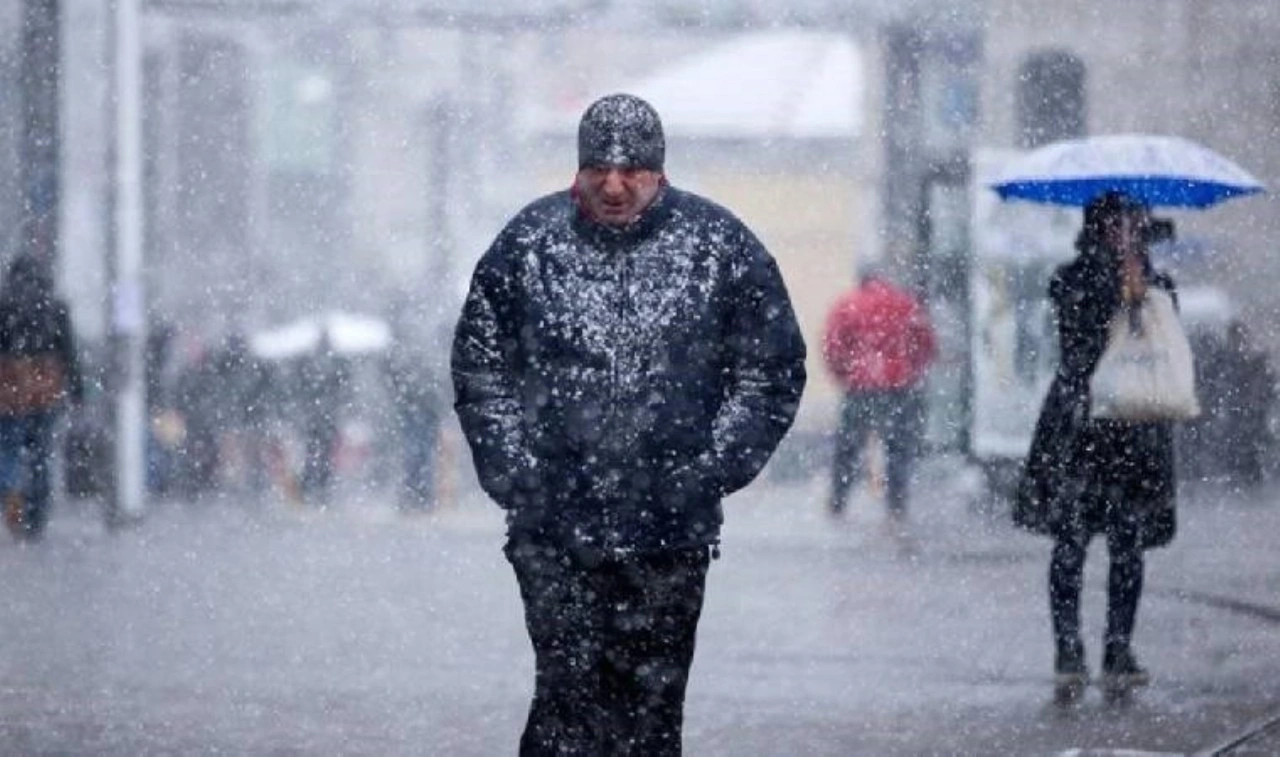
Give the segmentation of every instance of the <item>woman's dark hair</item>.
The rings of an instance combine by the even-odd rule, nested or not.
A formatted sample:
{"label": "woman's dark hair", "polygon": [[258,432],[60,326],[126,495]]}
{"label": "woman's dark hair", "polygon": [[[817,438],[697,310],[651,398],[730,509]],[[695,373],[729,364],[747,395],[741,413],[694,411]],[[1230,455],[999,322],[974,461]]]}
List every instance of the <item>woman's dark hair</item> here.
{"label": "woman's dark hair", "polygon": [[1143,210],[1143,206],[1124,193],[1116,191],[1109,191],[1097,196],[1084,207],[1083,223],[1075,244],[1077,250],[1083,252],[1101,247],[1105,226],[1116,223],[1124,214],[1133,214]]}

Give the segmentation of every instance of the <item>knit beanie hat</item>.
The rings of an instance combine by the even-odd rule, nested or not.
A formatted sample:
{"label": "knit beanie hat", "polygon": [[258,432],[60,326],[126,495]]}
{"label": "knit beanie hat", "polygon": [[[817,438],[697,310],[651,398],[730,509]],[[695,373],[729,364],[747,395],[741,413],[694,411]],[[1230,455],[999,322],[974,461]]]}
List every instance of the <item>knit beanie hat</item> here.
{"label": "knit beanie hat", "polygon": [[665,143],[661,122],[656,111],[648,102],[629,94],[613,94],[601,98],[590,105],[581,118],[578,133],[579,168],[608,166],[663,171]]}

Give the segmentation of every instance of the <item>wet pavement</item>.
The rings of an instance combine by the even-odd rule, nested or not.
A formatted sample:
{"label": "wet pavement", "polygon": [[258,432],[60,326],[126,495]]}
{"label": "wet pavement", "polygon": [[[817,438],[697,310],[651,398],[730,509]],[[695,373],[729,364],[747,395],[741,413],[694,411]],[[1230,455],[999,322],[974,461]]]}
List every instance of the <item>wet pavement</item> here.
{"label": "wet pavement", "polygon": [[[402,516],[376,494],[337,497],[327,510],[233,497],[190,503],[156,503],[144,524],[107,534],[91,503],[65,503],[39,545],[0,544],[0,755],[513,755],[531,688],[532,663],[514,580],[500,553],[503,526],[498,510],[471,493],[427,516]],[[974,508],[979,485],[970,470],[943,460],[923,471],[915,490],[911,528],[888,529],[878,500],[861,493],[838,522],[823,512],[821,483],[762,483],[727,501],[722,559],[713,564],[686,710],[687,755],[1057,755],[1076,749],[1125,749],[1190,755],[1217,745],[1280,707],[1280,489],[1241,494],[1210,485],[1184,491],[1179,536],[1171,547],[1150,554],[1135,649],[1154,675],[1151,687],[1114,700],[1091,688],[1075,706],[1055,705],[1045,589],[1049,544]],[[1099,541],[1091,549],[1083,611],[1091,664],[1098,662],[1105,594],[1105,546]],[[1280,734],[1273,729],[1228,754],[1280,754]]]}

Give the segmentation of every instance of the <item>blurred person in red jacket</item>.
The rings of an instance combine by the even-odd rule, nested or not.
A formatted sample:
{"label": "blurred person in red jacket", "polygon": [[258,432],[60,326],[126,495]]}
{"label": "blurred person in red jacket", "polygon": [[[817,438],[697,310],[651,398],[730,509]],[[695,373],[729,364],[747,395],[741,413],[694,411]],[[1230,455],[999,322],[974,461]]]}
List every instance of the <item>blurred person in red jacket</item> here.
{"label": "blurred person in red jacket", "polygon": [[883,446],[886,478],[885,499],[891,519],[905,519],[908,482],[923,432],[924,416],[923,380],[937,352],[935,335],[925,307],[911,294],[893,283],[882,266],[871,264],[860,273],[858,284],[836,302],[827,317],[823,353],[826,365],[845,392],[833,457],[833,477],[829,510],[834,516],[843,513],[851,486],[861,477],[869,433],[875,431]]}

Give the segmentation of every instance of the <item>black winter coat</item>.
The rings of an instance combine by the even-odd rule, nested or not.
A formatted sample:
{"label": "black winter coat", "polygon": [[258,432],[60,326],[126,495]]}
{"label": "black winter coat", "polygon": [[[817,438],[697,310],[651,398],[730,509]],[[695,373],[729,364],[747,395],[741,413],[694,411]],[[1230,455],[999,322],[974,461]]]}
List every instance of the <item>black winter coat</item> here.
{"label": "black winter coat", "polygon": [[83,385],[77,348],[68,304],[53,293],[52,282],[36,272],[37,264],[21,265],[14,263],[0,295],[0,414],[11,415],[50,411],[66,397],[78,402],[83,398]]}
{"label": "black winter coat", "polygon": [[[1014,522],[1037,533],[1066,538],[1081,531],[1103,533],[1115,525],[1117,518],[1134,521],[1142,548],[1162,546],[1174,537],[1176,485],[1172,428],[1171,422],[1140,423],[1089,419],[1089,381],[1105,349],[1111,320],[1121,305],[1120,281],[1115,269],[1100,250],[1090,249],[1057,270],[1048,288],[1057,318],[1059,341],[1059,367],[1044,401],[1020,480],[1013,511]],[[1176,296],[1173,281],[1166,275],[1147,270],[1148,282]]]}
{"label": "black winter coat", "polygon": [[537,200],[512,219],[478,263],[456,332],[452,355],[455,404],[483,489],[508,512],[509,535],[590,549],[651,551],[717,542],[722,497],[748,484],[760,471],[792,423],[805,381],[805,347],[775,261],[746,227],[728,211],[703,198],[668,186],[634,224],[620,230],[589,221],[567,190]]}

